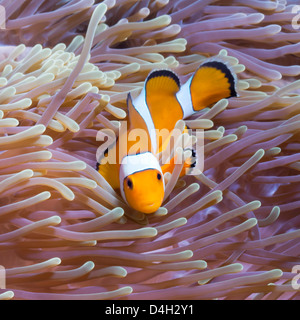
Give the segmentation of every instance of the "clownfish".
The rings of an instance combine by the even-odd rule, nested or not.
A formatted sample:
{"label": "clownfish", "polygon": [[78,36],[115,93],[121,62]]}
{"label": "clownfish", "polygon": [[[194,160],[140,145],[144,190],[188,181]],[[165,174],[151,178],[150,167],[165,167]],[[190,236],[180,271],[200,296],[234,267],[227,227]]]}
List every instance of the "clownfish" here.
{"label": "clownfish", "polygon": [[[160,141],[156,135],[157,130],[166,129],[171,132],[179,120],[187,118],[201,109],[208,107],[222,99],[237,96],[236,87],[237,79],[235,74],[226,63],[216,60],[208,60],[201,65],[182,87],[178,76],[170,70],[154,70],[148,76],[141,92],[134,100],[129,92],[127,100],[128,114],[128,130],[125,134],[127,141],[126,149],[122,150],[122,137],[119,136],[112,148],[116,149],[117,159],[122,159],[117,163],[112,164],[99,159],[97,163],[97,170],[115,190],[119,190],[125,202],[134,209],[147,214],[157,211],[162,204],[164,198],[165,188],[164,176],[165,172],[172,170],[171,165],[161,166],[156,156],[166,141]],[[129,152],[132,142],[127,138],[134,129],[143,129],[150,141],[138,152]],[[191,161],[187,161],[184,167],[196,165]],[[121,158],[118,157],[121,152]]]}

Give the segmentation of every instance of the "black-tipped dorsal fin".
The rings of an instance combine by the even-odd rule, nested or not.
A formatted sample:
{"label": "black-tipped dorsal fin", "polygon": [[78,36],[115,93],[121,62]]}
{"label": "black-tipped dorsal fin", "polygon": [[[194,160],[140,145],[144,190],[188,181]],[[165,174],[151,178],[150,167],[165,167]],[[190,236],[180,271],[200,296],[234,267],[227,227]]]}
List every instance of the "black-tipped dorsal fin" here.
{"label": "black-tipped dorsal fin", "polygon": [[173,130],[175,125],[178,120],[182,119],[183,115],[182,109],[176,97],[176,93],[180,90],[180,81],[177,75],[173,72],[169,70],[157,70],[150,73],[146,80],[145,88],[145,93],[146,103],[150,112],[154,125],[155,129],[161,130],[164,129],[171,131]]}
{"label": "black-tipped dorsal fin", "polygon": [[147,94],[151,94],[153,93],[157,94],[157,92],[162,92],[165,94],[175,94],[180,88],[180,81],[177,75],[173,72],[172,71],[163,69],[164,70],[158,70],[152,71],[149,75],[146,80],[145,87]]}

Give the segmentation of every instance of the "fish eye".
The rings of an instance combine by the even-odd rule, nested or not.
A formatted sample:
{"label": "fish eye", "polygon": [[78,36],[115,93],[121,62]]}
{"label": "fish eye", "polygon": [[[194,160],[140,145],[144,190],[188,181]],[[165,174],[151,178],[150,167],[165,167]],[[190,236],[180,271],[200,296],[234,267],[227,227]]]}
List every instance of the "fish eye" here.
{"label": "fish eye", "polygon": [[160,180],[161,180],[162,177],[160,173],[157,174],[157,179]]}
{"label": "fish eye", "polygon": [[127,186],[131,189],[133,189],[133,185],[132,180],[128,178],[127,181]]}

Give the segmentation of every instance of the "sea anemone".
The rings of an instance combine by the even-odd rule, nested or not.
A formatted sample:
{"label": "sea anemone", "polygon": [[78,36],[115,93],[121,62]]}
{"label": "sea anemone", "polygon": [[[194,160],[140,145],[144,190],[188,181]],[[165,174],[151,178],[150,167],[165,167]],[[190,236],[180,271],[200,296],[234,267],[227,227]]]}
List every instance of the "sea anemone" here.
{"label": "sea anemone", "polygon": [[[299,226],[298,210],[300,206],[299,189],[300,151],[299,136],[300,69],[299,62],[300,36],[293,1],[250,0],[242,1],[190,0],[113,0],[33,1],[10,2],[2,0],[0,4],[6,9],[6,30],[0,30],[1,47],[0,78],[0,263],[5,269],[5,288],[0,288],[0,299],[274,299],[298,299],[299,294],[294,282],[294,267],[300,265]],[[192,129],[204,129],[204,171],[178,180],[181,165],[166,175],[166,197],[162,207],[155,214],[145,215],[128,208],[119,195],[96,170],[97,137],[108,129],[118,132],[119,120],[126,118],[126,99],[129,92],[134,96],[140,92],[148,73],[152,70],[165,68],[176,71],[183,83],[206,58],[215,56],[225,60],[238,75],[238,97],[220,101],[184,121]]]}

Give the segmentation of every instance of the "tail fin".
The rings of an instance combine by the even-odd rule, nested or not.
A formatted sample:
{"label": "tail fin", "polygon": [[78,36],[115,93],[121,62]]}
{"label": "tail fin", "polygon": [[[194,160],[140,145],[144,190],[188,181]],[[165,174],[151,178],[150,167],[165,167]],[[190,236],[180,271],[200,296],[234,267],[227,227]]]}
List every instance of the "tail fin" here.
{"label": "tail fin", "polygon": [[237,96],[236,87],[237,78],[233,71],[223,62],[216,60],[212,60],[202,64],[195,73],[191,80],[190,86],[191,98],[194,111],[198,111],[224,98],[228,98]]}

